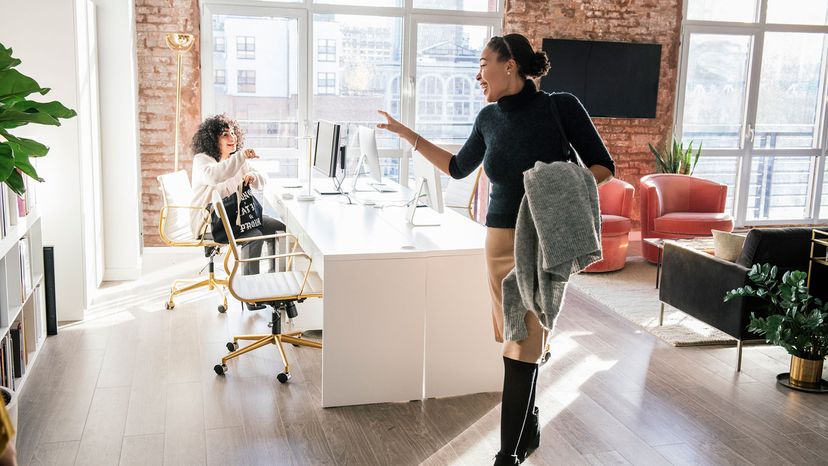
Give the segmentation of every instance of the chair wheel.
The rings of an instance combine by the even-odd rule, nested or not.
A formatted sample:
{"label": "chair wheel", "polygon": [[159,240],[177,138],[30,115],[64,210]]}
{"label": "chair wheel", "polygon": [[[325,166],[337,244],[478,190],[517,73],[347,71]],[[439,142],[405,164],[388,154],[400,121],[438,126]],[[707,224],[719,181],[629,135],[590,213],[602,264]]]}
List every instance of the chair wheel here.
{"label": "chair wheel", "polygon": [[166,302],[165,305],[166,310],[170,310],[174,309],[175,305],[172,301],[168,301],[170,302]]}
{"label": "chair wheel", "polygon": [[551,352],[549,352],[547,351],[543,356],[541,360],[541,364],[543,364],[547,362],[551,357]]}
{"label": "chair wheel", "polygon": [[228,342],[226,345],[227,348],[229,352],[232,352],[238,349],[239,347],[238,343],[234,342]]}
{"label": "chair wheel", "polygon": [[228,370],[226,364],[218,364],[214,366],[214,371],[215,371],[217,375],[225,375],[225,374]]}
{"label": "chair wheel", "polygon": [[224,305],[219,305],[217,308],[218,312],[223,314],[224,313],[228,310],[227,309]]}
{"label": "chair wheel", "polygon": [[277,380],[281,383],[286,383],[289,379],[290,381],[291,376],[289,373],[279,373],[277,376]]}

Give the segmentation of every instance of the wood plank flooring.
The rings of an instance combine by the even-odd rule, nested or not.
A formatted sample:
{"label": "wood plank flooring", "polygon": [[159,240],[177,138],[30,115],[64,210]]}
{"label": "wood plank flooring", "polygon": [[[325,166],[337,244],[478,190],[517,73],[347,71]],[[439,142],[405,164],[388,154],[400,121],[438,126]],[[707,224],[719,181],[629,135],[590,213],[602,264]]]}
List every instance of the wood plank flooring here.
{"label": "wood plank flooring", "polygon": [[[202,265],[199,257],[170,260],[162,257],[140,282],[110,284],[85,322],[62,327],[58,336],[49,338],[20,397],[18,452],[21,465],[213,465],[490,465],[499,443],[499,392],[413,402],[320,409],[321,352],[308,348],[287,347],[294,378],[283,386],[274,379],[282,367],[274,347],[258,350],[232,362],[227,377],[217,377],[212,369],[231,334],[266,332],[267,313],[242,312],[234,301],[226,315],[216,313],[217,296],[209,291],[183,296],[171,312],[162,308],[171,277],[195,273]],[[788,357],[781,349],[762,345],[746,347],[742,373],[735,373],[735,348],[716,347],[675,348],[665,344],[580,294],[569,292],[552,344],[552,359],[540,369],[538,401],[542,425],[542,444],[525,465],[592,465],[615,464],[650,465],[809,465],[828,464],[828,397],[792,391],[776,385],[774,375],[787,371]]]}

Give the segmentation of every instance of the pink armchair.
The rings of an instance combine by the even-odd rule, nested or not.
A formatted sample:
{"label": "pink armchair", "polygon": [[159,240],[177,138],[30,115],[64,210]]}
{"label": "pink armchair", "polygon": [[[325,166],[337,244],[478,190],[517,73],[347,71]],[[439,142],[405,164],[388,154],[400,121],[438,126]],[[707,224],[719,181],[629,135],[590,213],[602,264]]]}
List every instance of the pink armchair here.
{"label": "pink armchair", "polygon": [[602,220],[602,260],[594,263],[587,267],[583,272],[606,272],[618,270],[624,267],[626,260],[631,224],[630,218],[634,193],[634,187],[630,184],[619,179],[614,178],[598,187],[599,204]]}
{"label": "pink armchair", "polygon": [[[641,238],[682,238],[711,235],[711,229],[733,231],[733,218],[728,214],[724,213],[728,186],[708,180],[691,176],[674,174],[653,174],[641,178],[639,191],[640,197]],[[645,258],[653,264],[658,261],[658,247],[642,242],[642,251]]]}

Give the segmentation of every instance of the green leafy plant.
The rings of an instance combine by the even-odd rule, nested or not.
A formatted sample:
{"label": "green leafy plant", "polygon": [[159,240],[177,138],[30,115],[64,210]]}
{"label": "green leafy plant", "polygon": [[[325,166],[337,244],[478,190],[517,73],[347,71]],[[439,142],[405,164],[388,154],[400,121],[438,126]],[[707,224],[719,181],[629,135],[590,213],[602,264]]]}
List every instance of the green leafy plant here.
{"label": "green leafy plant", "polygon": [[24,174],[40,182],[43,181],[31,163],[30,157],[43,157],[49,152],[48,147],[37,141],[12,135],[8,130],[32,123],[46,125],[60,126],[59,119],[76,117],[76,112],[56,101],[42,102],[28,100],[27,96],[36,93],[44,95],[49,92],[50,88],[43,88],[33,79],[14,69],[22,61],[12,56],[13,51],[0,43],[0,182],[5,182],[17,195],[25,192]]}
{"label": "green leafy plant", "polygon": [[791,355],[810,360],[822,360],[828,353],[828,304],[810,295],[806,285],[807,273],[800,271],[790,271],[783,274],[781,280],[777,279],[778,268],[769,264],[755,264],[747,274],[754,286],[747,285],[727,292],[723,301],[728,301],[737,297],[753,296],[762,300],[768,305],[768,317],[758,317],[752,312],[748,328],[751,332],[765,336],[767,342],[783,347]]}
{"label": "green leafy plant", "polygon": [[679,174],[692,175],[701,154],[701,143],[694,153],[692,140],[685,150],[683,142],[679,142],[673,137],[671,143],[665,143],[664,151],[660,151],[651,144],[648,144],[650,150],[655,157],[658,173],[674,173]]}

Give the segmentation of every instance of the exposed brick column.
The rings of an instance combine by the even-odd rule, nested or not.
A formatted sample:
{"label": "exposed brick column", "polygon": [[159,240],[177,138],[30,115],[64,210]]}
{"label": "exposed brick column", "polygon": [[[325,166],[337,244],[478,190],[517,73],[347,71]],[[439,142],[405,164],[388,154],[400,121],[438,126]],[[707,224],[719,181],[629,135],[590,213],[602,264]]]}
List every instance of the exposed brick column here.
{"label": "exposed brick column", "polygon": [[200,80],[199,7],[198,0],[135,0],[136,17],[139,109],[143,218],[143,238],[145,247],[163,245],[158,234],[159,213],[163,204],[156,178],[160,174],[172,172],[174,167],[175,109],[177,64],[175,53],[166,46],[165,34],[169,32],[183,32],[195,35],[195,42],[191,50],[183,55],[183,66],[181,96],[181,118],[179,128],[179,169],[190,170],[192,158],[189,148],[189,141],[200,122],[201,107]]}
{"label": "exposed brick column", "polygon": [[[641,177],[655,172],[655,164],[647,144],[652,143],[659,148],[671,134],[674,115],[674,104],[679,56],[681,13],[682,3],[677,0],[506,0],[503,33],[516,32],[526,35],[537,49],[541,48],[543,38],[654,43],[662,44],[662,51],[656,119],[595,118],[594,122],[616,162],[618,177],[634,185],[638,196],[638,182]],[[634,203],[634,220],[638,223],[638,199]],[[554,73],[556,65],[553,61],[550,73]]]}

